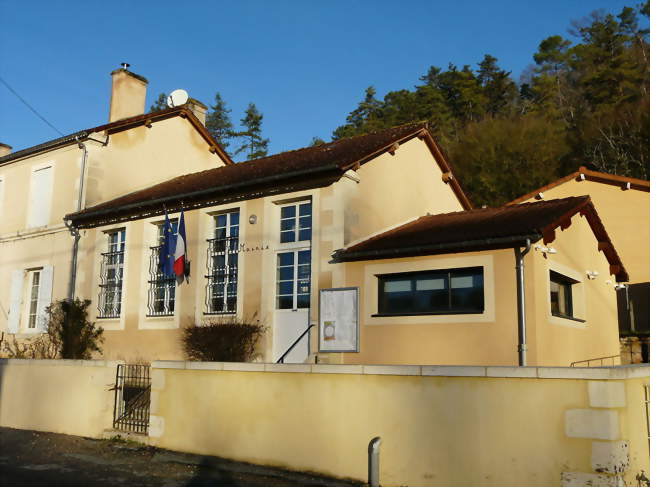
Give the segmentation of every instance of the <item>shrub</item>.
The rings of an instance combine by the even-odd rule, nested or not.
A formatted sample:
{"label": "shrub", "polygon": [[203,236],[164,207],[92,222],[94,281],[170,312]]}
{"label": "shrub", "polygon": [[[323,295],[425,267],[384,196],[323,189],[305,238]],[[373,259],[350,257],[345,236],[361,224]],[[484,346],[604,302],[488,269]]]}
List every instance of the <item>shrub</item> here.
{"label": "shrub", "polygon": [[14,335],[11,341],[7,340],[4,344],[4,352],[11,358],[21,358],[52,359],[56,358],[69,359],[90,359],[93,352],[102,352],[100,346],[103,341],[103,331],[102,327],[96,328],[94,323],[88,321],[87,307],[92,303],[88,300],[73,299],[73,301],[65,300],[56,301],[46,308],[47,318],[47,328],[45,333],[24,339],[19,342]]}
{"label": "shrub", "polygon": [[4,339],[4,332],[0,344],[3,346],[1,352],[9,358],[28,359],[54,359],[58,357],[58,350],[55,344],[49,339],[48,334],[39,335],[18,341],[15,335]]}
{"label": "shrub", "polygon": [[91,304],[91,300],[81,300],[76,297],[73,301],[63,300],[56,301],[46,309],[48,316],[48,336],[59,345],[59,352],[62,359],[90,359],[93,352],[103,353],[99,345],[103,342],[103,328],[95,327],[95,323],[88,321],[88,308]]}
{"label": "shrub", "polygon": [[267,329],[262,324],[245,321],[239,321],[234,318],[224,320],[207,322],[197,326],[191,326],[183,329],[182,339],[183,348],[188,359],[198,361],[250,362],[254,358],[256,345]]}

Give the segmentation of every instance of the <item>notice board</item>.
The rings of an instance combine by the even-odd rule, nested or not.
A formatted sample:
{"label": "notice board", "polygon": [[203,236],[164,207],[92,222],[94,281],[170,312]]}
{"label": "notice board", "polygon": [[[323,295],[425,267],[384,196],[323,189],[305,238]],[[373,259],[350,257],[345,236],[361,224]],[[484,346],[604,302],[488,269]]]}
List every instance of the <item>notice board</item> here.
{"label": "notice board", "polygon": [[319,295],[319,352],[323,353],[334,352],[359,352],[359,287],[348,287],[346,288],[339,288],[321,289]]}

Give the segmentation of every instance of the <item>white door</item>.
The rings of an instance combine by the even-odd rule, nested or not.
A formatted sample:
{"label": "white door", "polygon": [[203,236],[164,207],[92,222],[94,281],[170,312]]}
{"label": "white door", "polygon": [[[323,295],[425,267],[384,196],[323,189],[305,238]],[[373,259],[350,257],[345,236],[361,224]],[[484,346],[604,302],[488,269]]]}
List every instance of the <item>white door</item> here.
{"label": "white door", "polygon": [[[307,329],[309,325],[311,255],[309,249],[289,250],[277,253],[276,262],[276,298],[274,320],[274,361],[278,360]],[[284,359],[284,363],[303,363],[309,356],[309,333],[307,333]]]}

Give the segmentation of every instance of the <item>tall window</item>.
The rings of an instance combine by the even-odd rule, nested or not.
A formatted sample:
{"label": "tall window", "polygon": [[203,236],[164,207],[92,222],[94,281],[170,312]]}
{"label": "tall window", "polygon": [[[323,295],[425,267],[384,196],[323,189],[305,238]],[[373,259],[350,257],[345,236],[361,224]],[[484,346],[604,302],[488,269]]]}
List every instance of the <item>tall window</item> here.
{"label": "tall window", "polygon": [[311,202],[303,202],[295,204],[285,205],[280,208],[281,212],[280,243],[285,243],[301,241],[310,241],[312,228],[312,206]]}
{"label": "tall window", "polygon": [[3,211],[4,191],[4,180],[1,176],[0,179],[0,216],[2,215]]}
{"label": "tall window", "polygon": [[238,252],[239,248],[239,211],[218,214],[214,218],[215,225],[214,238],[208,240],[207,270],[206,313],[211,314],[224,314],[235,313],[237,309]]}
{"label": "tall window", "polygon": [[30,193],[30,197],[28,219],[28,228],[43,226],[49,224],[53,185],[53,167],[49,166],[36,169],[32,172]]}
{"label": "tall window", "polygon": [[309,308],[310,304],[310,279],[311,271],[310,267],[311,257],[311,250],[294,250],[296,251],[281,252],[277,254],[277,276],[276,309],[290,309]]}
{"label": "tall window", "polygon": [[102,253],[102,259],[100,275],[100,291],[98,304],[99,318],[115,318],[120,316],[121,310],[125,239],[126,231],[122,229],[106,233],[107,241],[107,252]]}
{"label": "tall window", "polygon": [[37,321],[38,315],[38,302],[40,286],[40,282],[41,270],[36,270],[30,272],[31,277],[29,295],[29,305],[28,324],[28,328],[32,329],[36,328]]}
{"label": "tall window", "polygon": [[551,313],[555,316],[569,318],[573,318],[572,285],[576,283],[576,281],[556,272],[550,270],[550,291]]}
{"label": "tall window", "polygon": [[379,276],[379,284],[378,309],[380,315],[452,314],[461,314],[482,313],[484,309],[483,268],[480,267],[453,269],[383,275]]}
{"label": "tall window", "polygon": [[[174,314],[175,304],[175,298],[176,280],[174,276],[170,277],[164,275],[162,271],[162,265],[160,252],[164,242],[164,224],[157,224],[157,245],[150,248],[148,306],[148,316],[168,316]],[[173,235],[177,235],[178,220],[174,219],[171,224]]]}

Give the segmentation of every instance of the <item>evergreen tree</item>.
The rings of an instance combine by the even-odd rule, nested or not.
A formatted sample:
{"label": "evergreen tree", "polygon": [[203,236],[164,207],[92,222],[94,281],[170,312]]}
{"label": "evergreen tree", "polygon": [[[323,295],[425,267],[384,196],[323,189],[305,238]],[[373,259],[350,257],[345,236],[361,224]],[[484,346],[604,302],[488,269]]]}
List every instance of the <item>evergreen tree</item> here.
{"label": "evergreen tree", "polygon": [[314,136],[310,144],[310,147],[318,146],[321,145],[326,144],[325,140],[317,136]]}
{"label": "evergreen tree", "polygon": [[346,124],[340,127],[333,132],[333,140],[370,132],[376,129],[380,129],[384,127],[380,116],[382,104],[376,97],[376,91],[373,86],[369,86],[365,91],[364,100],[360,102],[356,109],[349,113],[346,119]]}
{"label": "evergreen tree", "polygon": [[208,131],[219,144],[226,152],[231,140],[234,136],[233,125],[230,118],[231,111],[226,105],[219,92],[215,93],[215,103],[211,106],[206,118],[206,127]]}
{"label": "evergreen tree", "polygon": [[526,70],[518,87],[508,71],[499,68],[496,57],[486,54],[474,71],[469,65],[459,68],[451,62],[446,70],[433,66],[420,79],[421,85],[388,93],[379,100],[373,87],[366,89],[364,98],[333,133],[333,140],[416,121],[428,121],[435,135],[449,154],[466,187],[478,203],[497,204],[535,188],[589,163],[598,170],[645,179],[650,176],[650,94],[650,50],[649,37],[650,0],[641,5],[623,8],[618,15],[595,12],[586,21],[574,22],[571,41],[556,34],[543,40],[533,58],[535,65]]}
{"label": "evergreen tree", "polygon": [[254,159],[267,156],[269,140],[262,137],[261,124],[262,126],[263,115],[257,109],[254,103],[249,103],[244,118],[241,119],[241,123],[245,130],[236,133],[235,135],[244,139],[244,143],[235,151],[235,155],[245,153],[248,159]]}
{"label": "evergreen tree", "polygon": [[490,115],[495,116],[500,114],[505,111],[507,107],[512,105],[518,94],[516,85],[510,77],[511,73],[503,70],[498,67],[496,58],[486,53],[483,60],[479,63],[479,67],[477,79],[483,89],[484,94],[487,100],[486,105],[486,110]]}
{"label": "evergreen tree", "polygon": [[149,112],[156,112],[164,110],[168,108],[167,103],[167,94],[163,93],[160,93],[158,97],[155,101],[150,107]]}

